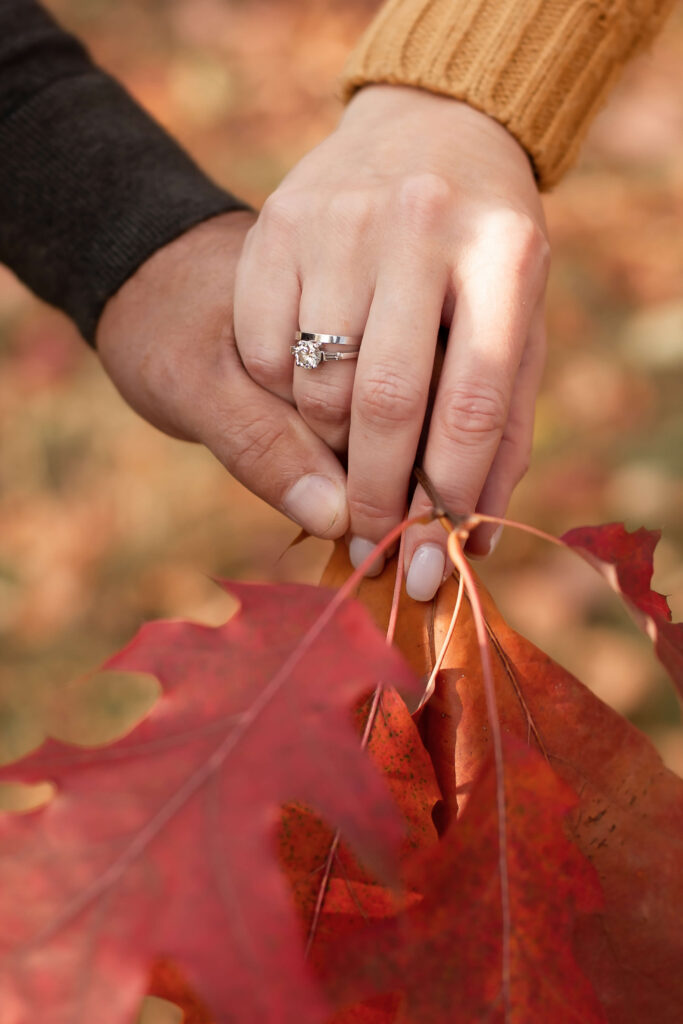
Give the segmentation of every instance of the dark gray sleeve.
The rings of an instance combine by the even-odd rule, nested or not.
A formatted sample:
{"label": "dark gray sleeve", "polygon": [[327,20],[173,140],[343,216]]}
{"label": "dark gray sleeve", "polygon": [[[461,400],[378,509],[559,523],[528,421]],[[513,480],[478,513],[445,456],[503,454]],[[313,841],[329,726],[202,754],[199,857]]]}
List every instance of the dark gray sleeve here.
{"label": "dark gray sleeve", "polygon": [[68,313],[91,344],[104,303],[150,255],[194,225],[218,213],[249,207],[210,181],[183,150],[132,99],[118,83],[94,65],[79,42],[62,30],[34,0],[0,0],[0,257],[38,296]]}

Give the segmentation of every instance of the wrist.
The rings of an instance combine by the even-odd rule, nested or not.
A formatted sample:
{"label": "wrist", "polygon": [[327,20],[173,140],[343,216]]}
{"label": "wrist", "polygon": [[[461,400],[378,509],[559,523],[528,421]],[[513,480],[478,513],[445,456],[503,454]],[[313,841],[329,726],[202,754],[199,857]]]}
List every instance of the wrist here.
{"label": "wrist", "polygon": [[[341,130],[366,135],[371,138],[389,131],[396,135],[396,124],[401,124],[401,132],[409,132],[413,138],[426,138],[436,150],[450,152],[454,160],[471,146],[480,144],[484,149],[490,148],[497,158],[501,155],[522,175],[534,179],[534,173],[530,158],[516,138],[495,118],[464,101],[414,86],[379,83],[367,85],[355,92],[345,109],[340,122]],[[425,151],[416,146],[417,154]]]}
{"label": "wrist", "polygon": [[255,213],[247,210],[234,210],[211,217],[193,226],[151,254],[106,302],[97,326],[95,344],[102,357],[104,349],[116,344],[118,322],[127,324],[137,310],[141,316],[147,313],[150,303],[157,303],[180,293],[196,273],[213,275],[222,274],[225,267],[232,267],[241,250],[246,233],[255,220]]}

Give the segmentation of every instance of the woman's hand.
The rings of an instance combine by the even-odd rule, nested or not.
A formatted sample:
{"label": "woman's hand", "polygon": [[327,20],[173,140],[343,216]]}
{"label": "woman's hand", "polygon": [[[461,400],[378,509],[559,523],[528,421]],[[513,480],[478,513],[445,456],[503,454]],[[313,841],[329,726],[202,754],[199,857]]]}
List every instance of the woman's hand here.
{"label": "woman's hand", "polygon": [[292,405],[260,387],[247,375],[236,351],[233,332],[233,299],[236,264],[247,232],[255,215],[234,211],[204,222],[153,254],[108,302],[98,326],[97,349],[106,370],[128,403],[148,421],[173,437],[204,443],[233,475],[258,495],[318,536],[335,538],[344,534],[349,525],[343,468],[324,442],[304,423]]}
{"label": "woman's hand", "polygon": [[[266,203],[249,235],[239,262],[235,298],[235,332],[240,356],[252,381],[287,403],[293,402],[312,431],[338,453],[347,451],[352,562],[358,565],[373,544],[404,516],[411,474],[425,413],[439,325],[450,325],[448,345],[435,401],[423,465],[450,512],[479,511],[502,516],[514,487],[526,470],[531,446],[534,405],[545,355],[543,303],[549,252],[542,209],[529,161],[519,145],[500,124],[465,104],[410,87],[381,85],[364,87],[349,104],[336,131],[297,165]],[[438,524],[410,528],[406,546],[408,592],[418,599],[430,599],[441,581],[445,564],[445,534]],[[364,336],[358,362],[323,363],[315,370],[294,368],[290,348],[296,331]],[[471,538],[470,550],[483,555],[490,549],[493,528],[481,527]],[[410,510],[413,515],[429,509],[427,496],[418,487]]]}

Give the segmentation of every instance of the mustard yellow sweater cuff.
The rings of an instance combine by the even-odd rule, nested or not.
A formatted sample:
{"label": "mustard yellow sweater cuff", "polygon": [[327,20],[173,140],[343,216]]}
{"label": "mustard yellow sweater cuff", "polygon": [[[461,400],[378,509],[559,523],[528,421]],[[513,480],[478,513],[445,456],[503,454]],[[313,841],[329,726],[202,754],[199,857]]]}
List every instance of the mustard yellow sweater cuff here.
{"label": "mustard yellow sweater cuff", "polygon": [[574,160],[586,130],[626,61],[654,37],[674,0],[387,0],[351,55],[344,70],[341,85],[347,101],[360,86],[380,82],[415,86],[462,100],[500,121],[529,153],[540,188],[550,188]]}

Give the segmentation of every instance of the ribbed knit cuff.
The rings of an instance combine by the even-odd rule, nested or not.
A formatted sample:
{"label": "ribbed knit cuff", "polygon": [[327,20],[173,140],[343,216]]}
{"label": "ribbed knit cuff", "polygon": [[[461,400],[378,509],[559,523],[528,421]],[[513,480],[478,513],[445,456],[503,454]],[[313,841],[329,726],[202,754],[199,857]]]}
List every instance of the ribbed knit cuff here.
{"label": "ribbed knit cuff", "polygon": [[574,160],[587,128],[625,62],[654,37],[674,0],[387,0],[351,55],[342,75],[341,89],[346,101],[362,86],[379,82],[415,86],[462,100],[501,122],[527,151],[541,189],[550,188]]}
{"label": "ribbed knit cuff", "polygon": [[55,80],[0,121],[0,257],[37,295],[66,312],[91,344],[105,302],[151,254],[199,222],[220,213],[250,207],[212,183],[180,147],[132,99],[121,86],[97,68]]}

